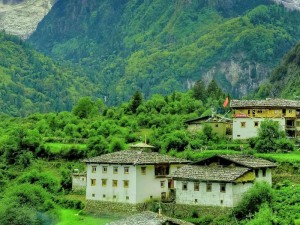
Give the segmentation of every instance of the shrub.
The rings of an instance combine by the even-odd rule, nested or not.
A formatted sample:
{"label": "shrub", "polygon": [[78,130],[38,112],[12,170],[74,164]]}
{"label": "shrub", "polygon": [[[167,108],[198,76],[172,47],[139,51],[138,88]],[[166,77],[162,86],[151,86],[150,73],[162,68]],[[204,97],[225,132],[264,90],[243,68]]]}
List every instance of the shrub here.
{"label": "shrub", "polygon": [[265,182],[256,182],[253,187],[244,194],[244,196],[237,206],[233,209],[233,214],[236,218],[241,219],[243,219],[250,214],[253,214],[258,211],[260,207],[263,203],[267,203],[267,204],[271,203],[273,195],[273,192],[271,186]]}

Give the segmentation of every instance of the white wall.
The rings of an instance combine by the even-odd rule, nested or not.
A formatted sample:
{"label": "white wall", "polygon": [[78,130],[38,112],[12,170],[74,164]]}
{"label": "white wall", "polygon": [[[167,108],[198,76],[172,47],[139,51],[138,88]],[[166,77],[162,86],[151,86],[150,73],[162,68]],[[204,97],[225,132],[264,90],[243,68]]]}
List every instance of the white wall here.
{"label": "white wall", "polygon": [[[137,183],[137,202],[141,203],[150,200],[152,195],[152,199],[156,198],[157,199],[161,199],[161,195],[164,191],[168,197],[168,179],[165,177],[156,177],[155,174],[155,169],[154,165],[147,165],[146,168],[146,175],[141,174],[141,167],[145,167],[145,165],[140,165],[138,166],[137,167],[137,174],[136,172],[137,178],[136,177]],[[174,172],[183,165],[170,165],[169,174],[170,174]],[[164,181],[164,187],[161,187],[161,181]]]}
{"label": "white wall", "polygon": [[[86,199],[96,200],[117,202],[132,203],[136,203],[136,167],[132,165],[120,165],[98,164],[87,164],[87,180]],[[123,180],[128,180],[129,184],[128,188],[124,188]],[[117,179],[118,183],[117,187],[112,187],[112,181]],[[107,183],[106,187],[102,187],[102,179],[107,179]],[[124,167],[129,167],[129,174],[124,174]],[[91,179],[96,179],[96,186],[91,186]],[[94,166],[97,165],[96,173],[92,173],[92,166]],[[118,167],[118,173],[116,174],[113,173],[113,167]],[[102,168],[103,166],[107,166],[107,173],[103,173]]]}
{"label": "white wall", "polygon": [[263,181],[267,182],[268,184],[272,185],[272,169],[268,168],[266,168],[266,172],[264,177],[263,174],[263,170],[261,169],[258,170],[258,176],[256,176],[256,180],[255,180],[256,182]]}
{"label": "white wall", "polygon": [[[200,182],[200,186],[199,191],[194,191],[194,182],[191,181],[187,182],[187,190],[182,190],[182,186],[185,181],[181,181],[175,180],[176,196],[176,203],[181,204],[201,205],[208,206],[221,206],[232,207],[233,205],[233,198],[232,183],[226,183],[226,191],[224,192],[220,192],[220,183],[214,182],[212,184],[212,188],[211,192],[207,192],[206,189],[206,182]],[[197,199],[197,202],[194,200]]]}
{"label": "white wall", "polygon": [[[141,203],[151,199],[151,195],[153,200],[155,198],[161,199],[161,193],[165,191],[168,195],[168,180],[165,176],[163,177],[156,177],[155,172],[154,165],[120,165],[98,164],[87,164],[87,178],[86,199],[96,200],[117,202],[132,203]],[[171,165],[169,172],[170,174],[182,166],[181,164],[177,165]],[[129,180],[129,188],[123,188],[123,180]],[[118,180],[118,187],[112,187],[112,180]],[[102,187],[102,179],[107,179],[107,187]],[[116,174],[113,173],[113,167],[118,166],[118,173]],[[129,174],[124,174],[124,167],[129,167]],[[146,167],[146,173],[145,175],[141,173],[141,167]],[[91,179],[96,179],[96,186],[91,186]],[[107,166],[107,173],[102,172],[102,166]],[[92,171],[92,166],[97,166],[94,174]],[[161,181],[164,181],[164,187],[161,187]],[[130,199],[126,199],[127,196]],[[105,195],[105,198],[102,196]]]}
{"label": "white wall", "polygon": [[[233,129],[232,134],[233,139],[247,139],[252,137],[256,137],[258,133],[258,128],[260,127],[261,123],[261,122],[265,120],[264,118],[233,118]],[[278,121],[281,128],[284,129],[285,125],[285,119],[283,118],[275,118],[271,119],[274,121]],[[241,122],[245,122],[245,127],[241,127]],[[255,127],[255,122],[258,122],[258,127]]]}
{"label": "white wall", "polygon": [[86,175],[82,175],[74,174],[72,176],[72,190],[78,190],[83,189],[83,191],[86,187]]}
{"label": "white wall", "polygon": [[236,206],[240,201],[243,197],[243,194],[249,190],[253,185],[254,184],[250,182],[248,183],[243,183],[233,184],[232,188],[233,194],[233,206]]}

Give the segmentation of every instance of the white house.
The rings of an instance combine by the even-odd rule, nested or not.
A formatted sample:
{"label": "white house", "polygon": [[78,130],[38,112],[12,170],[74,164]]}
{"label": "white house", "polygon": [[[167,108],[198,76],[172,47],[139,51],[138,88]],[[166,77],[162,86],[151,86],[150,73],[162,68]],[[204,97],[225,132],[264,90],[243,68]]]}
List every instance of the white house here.
{"label": "white house", "polygon": [[252,187],[255,181],[265,181],[270,184],[272,184],[272,180],[271,169],[276,166],[273,162],[247,155],[219,155],[188,165],[184,166],[173,173],[171,176],[174,181],[174,188],[176,192],[176,203],[181,204],[199,205],[208,206],[220,206],[233,207],[241,200],[243,195],[248,189]]}
{"label": "white house", "polygon": [[154,152],[149,152],[142,150],[126,150],[107,154],[96,157],[83,160],[87,165],[87,177],[86,200],[92,200],[105,201],[123,203],[130,203],[134,204],[138,203],[142,203],[148,200],[156,198],[164,200],[170,197],[168,190],[172,185],[172,181],[166,177],[190,161],[161,154]]}
{"label": "white house", "polygon": [[86,177],[86,173],[82,173],[76,172],[77,173],[72,173],[72,190],[75,191],[85,190],[86,188],[86,184],[87,182]]}
{"label": "white house", "polygon": [[246,139],[257,136],[258,132],[261,122],[267,119],[277,121],[281,128],[285,131],[287,135],[294,138],[296,137],[300,137],[300,101],[296,101],[280,99],[268,99],[264,100],[230,100],[230,106],[233,111],[233,120],[232,135],[233,139]]}

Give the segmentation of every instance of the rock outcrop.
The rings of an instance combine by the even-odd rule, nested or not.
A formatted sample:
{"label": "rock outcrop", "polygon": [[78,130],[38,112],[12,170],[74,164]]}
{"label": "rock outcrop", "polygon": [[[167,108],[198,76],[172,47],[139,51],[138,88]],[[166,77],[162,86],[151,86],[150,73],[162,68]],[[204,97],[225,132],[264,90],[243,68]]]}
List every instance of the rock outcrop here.
{"label": "rock outcrop", "polygon": [[27,39],[36,28],[38,24],[44,17],[49,12],[53,5],[57,0],[0,0],[0,30],[4,30],[6,32],[10,34],[17,35],[23,39]]}

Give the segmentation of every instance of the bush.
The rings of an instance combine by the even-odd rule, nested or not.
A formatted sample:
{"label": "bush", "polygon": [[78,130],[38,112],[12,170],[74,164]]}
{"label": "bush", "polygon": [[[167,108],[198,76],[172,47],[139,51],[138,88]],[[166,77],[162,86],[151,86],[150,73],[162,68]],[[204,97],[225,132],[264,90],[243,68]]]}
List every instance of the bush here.
{"label": "bush", "polygon": [[265,182],[256,182],[253,187],[245,193],[242,199],[239,203],[233,210],[233,214],[236,218],[241,219],[245,219],[248,215],[252,215],[258,211],[260,207],[263,203],[269,204],[272,201],[273,193],[271,186]]}

